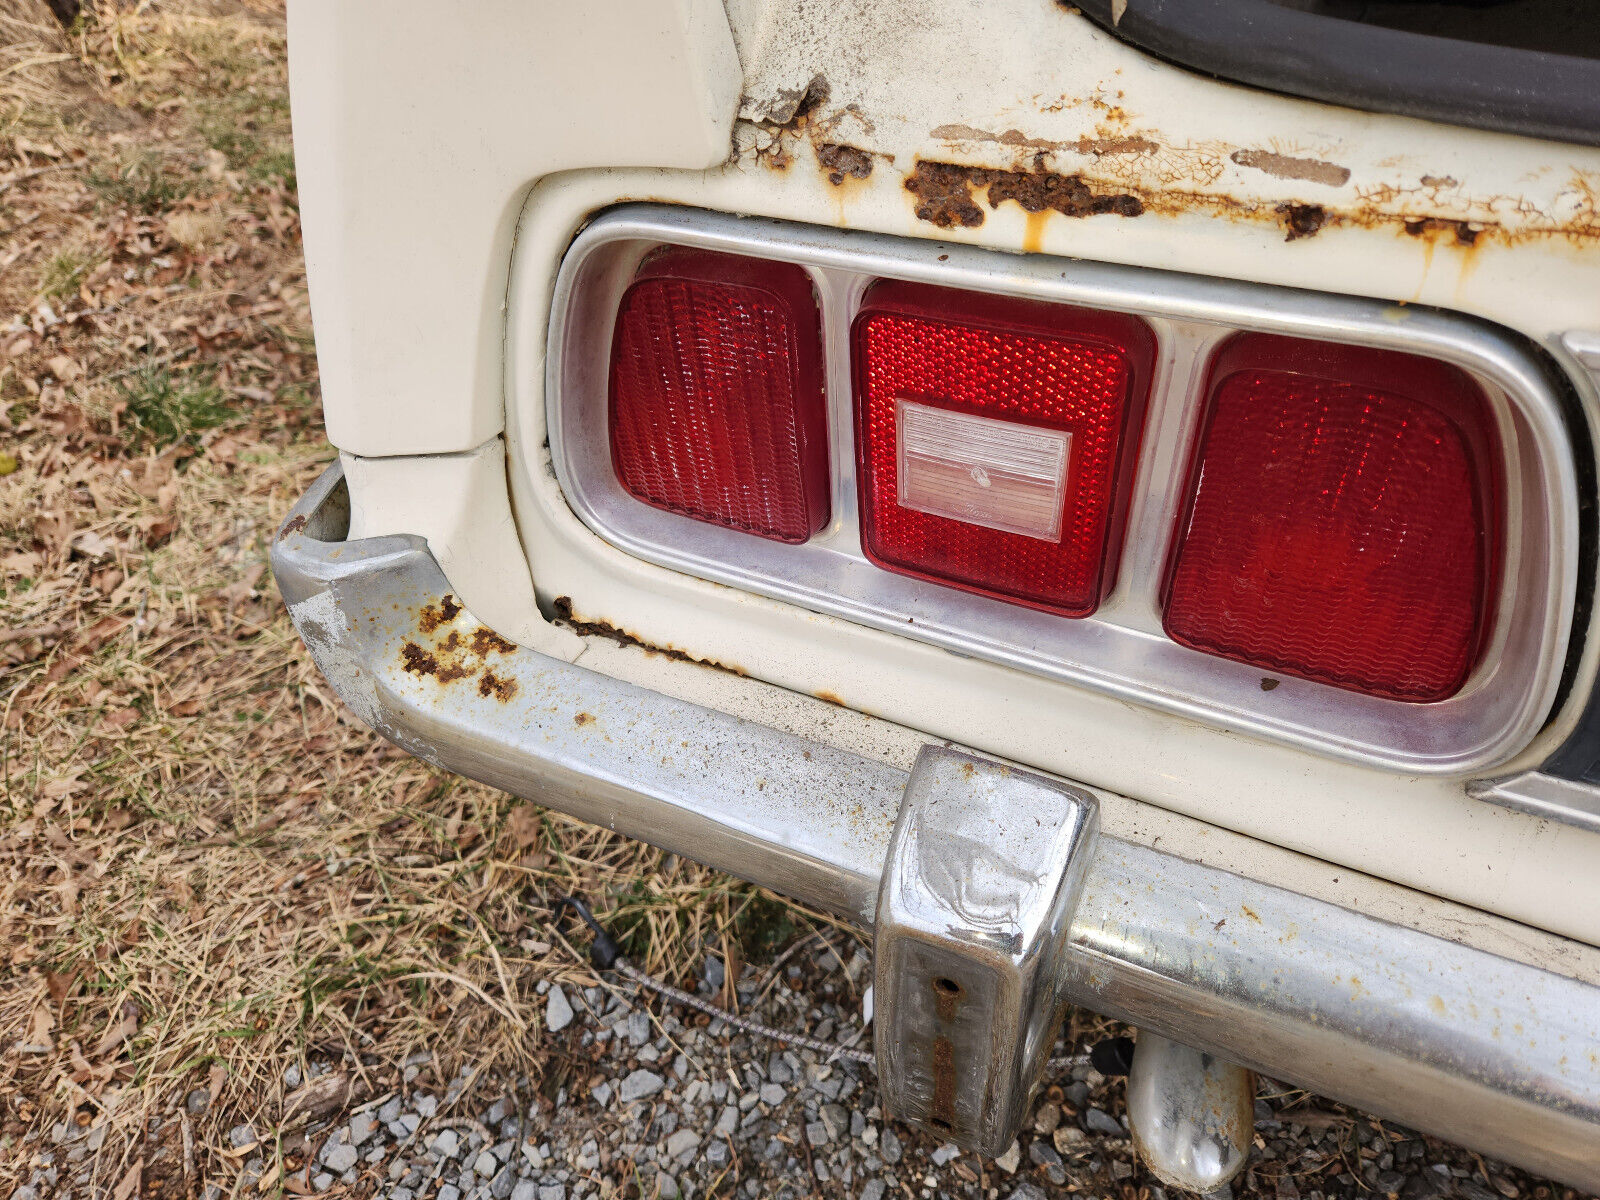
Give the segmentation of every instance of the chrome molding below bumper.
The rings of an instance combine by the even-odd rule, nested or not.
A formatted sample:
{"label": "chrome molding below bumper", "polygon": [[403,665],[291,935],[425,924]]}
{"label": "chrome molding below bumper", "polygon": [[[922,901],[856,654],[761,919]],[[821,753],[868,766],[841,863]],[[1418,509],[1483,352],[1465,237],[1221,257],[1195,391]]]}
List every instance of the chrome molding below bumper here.
{"label": "chrome molding below bumper", "polygon": [[[1093,843],[1059,967],[1066,1000],[1586,1189],[1600,1187],[1600,989],[1102,833]],[[360,717],[404,749],[440,766],[746,878],[870,928],[908,775],[905,771],[597,674],[505,642],[460,609],[423,539],[407,536],[343,542],[348,506],[337,466],[323,475],[292,512],[272,547],[273,570],[296,625],[329,683]]]}

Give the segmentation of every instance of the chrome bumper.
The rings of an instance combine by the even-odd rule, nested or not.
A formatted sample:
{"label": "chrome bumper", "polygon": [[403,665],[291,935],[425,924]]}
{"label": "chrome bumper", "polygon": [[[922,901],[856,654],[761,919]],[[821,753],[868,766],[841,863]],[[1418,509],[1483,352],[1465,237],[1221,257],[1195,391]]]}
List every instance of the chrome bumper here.
{"label": "chrome bumper", "polygon": [[[1066,1000],[1580,1187],[1600,1190],[1600,989],[1101,833],[1092,845],[1059,962]],[[355,713],[401,747],[426,761],[751,880],[868,928],[874,924],[885,863],[908,778],[905,771],[625,683],[504,642],[453,607],[448,582],[420,537],[343,541],[349,510],[337,465],[295,506],[272,547],[273,570],[292,617],[323,674]]]}

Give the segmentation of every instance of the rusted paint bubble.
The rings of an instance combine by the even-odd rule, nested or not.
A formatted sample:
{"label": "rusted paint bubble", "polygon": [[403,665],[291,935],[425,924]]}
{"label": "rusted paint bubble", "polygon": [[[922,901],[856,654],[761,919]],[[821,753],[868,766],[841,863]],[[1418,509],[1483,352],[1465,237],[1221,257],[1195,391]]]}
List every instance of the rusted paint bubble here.
{"label": "rusted paint bubble", "polygon": [[873,168],[872,155],[856,147],[837,143],[823,143],[815,147],[816,159],[828,171],[827,177],[832,186],[842,186],[847,178],[866,179],[871,175]]}
{"label": "rusted paint bubble", "polygon": [[472,635],[471,644],[472,651],[481,657],[487,657],[490,653],[511,654],[517,650],[516,644],[506,639],[487,627],[480,626]]}
{"label": "rusted paint bubble", "polygon": [[462,607],[454,598],[452,594],[445,594],[438,605],[425,605],[419,614],[419,628],[424,633],[433,633],[442,625],[452,622],[462,611]]}
{"label": "rusted paint bubble", "polygon": [[590,713],[586,711],[575,714],[573,719],[575,724],[579,726],[583,726],[592,723],[596,718]]}
{"label": "rusted paint bubble", "polygon": [[905,188],[919,199],[914,211],[917,218],[942,228],[982,226],[985,214],[972,199],[973,175],[987,175],[986,171],[945,163],[919,161],[904,183]]}
{"label": "rusted paint bubble", "polygon": [[1144,212],[1144,204],[1138,197],[1125,193],[1096,193],[1078,176],[1067,176],[1046,172],[988,172],[988,198],[991,209],[1008,200],[1014,200],[1029,214],[1054,210],[1070,218],[1104,214],[1137,217]]}
{"label": "rusted paint bubble", "polygon": [[292,534],[304,531],[308,522],[308,518],[302,514],[290,518],[283,526],[279,535],[280,540]]}
{"label": "rusted paint bubble", "polygon": [[442,684],[448,684],[472,674],[471,670],[457,662],[441,661],[436,654],[411,641],[406,641],[401,648],[402,669],[408,673],[420,676],[431,676]]}
{"label": "rusted paint bubble", "polygon": [[1314,204],[1296,203],[1285,203],[1277,206],[1275,211],[1282,220],[1286,229],[1285,241],[1293,241],[1312,236],[1322,229],[1328,220],[1328,213],[1322,206]]}
{"label": "rusted paint bubble", "polygon": [[1280,179],[1311,182],[1336,187],[1346,185],[1351,177],[1350,168],[1315,159],[1293,157],[1265,150],[1241,149],[1230,154],[1231,161],[1237,165],[1258,170]]}
{"label": "rusted paint bubble", "polygon": [[1029,214],[1053,211],[1072,218],[1106,214],[1135,217],[1144,213],[1144,203],[1137,196],[1122,192],[1098,192],[1079,176],[1043,171],[1016,171],[962,166],[957,164],[919,161],[905,182],[906,189],[918,197],[916,217],[941,227],[977,227],[985,218],[973,195],[983,190],[991,209],[1011,200]]}
{"label": "rusted paint bubble", "polygon": [[490,669],[485,669],[479,679],[478,691],[481,696],[494,698],[503,703],[509,701],[516,695],[518,688],[517,680],[496,676]]}
{"label": "rusted paint bubble", "polygon": [[1464,221],[1444,218],[1429,217],[1404,221],[1405,233],[1415,237],[1422,237],[1435,233],[1445,233],[1452,237],[1457,245],[1469,247],[1474,246],[1483,232],[1481,228]]}

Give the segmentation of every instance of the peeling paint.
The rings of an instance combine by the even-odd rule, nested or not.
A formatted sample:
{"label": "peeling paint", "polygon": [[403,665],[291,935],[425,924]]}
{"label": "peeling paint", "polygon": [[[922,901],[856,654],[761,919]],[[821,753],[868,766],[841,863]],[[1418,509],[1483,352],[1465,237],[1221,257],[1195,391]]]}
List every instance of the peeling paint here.
{"label": "peeling paint", "polygon": [[1339,187],[1350,182],[1351,172],[1349,168],[1320,160],[1294,157],[1265,150],[1243,149],[1232,152],[1229,158],[1237,165],[1262,171],[1276,178],[1287,180],[1298,180]]}
{"label": "peeling paint", "polygon": [[915,209],[918,218],[940,227],[981,225],[985,217],[974,196],[981,191],[992,210],[1011,200],[1029,214],[1053,211],[1072,218],[1108,214],[1129,217],[1139,216],[1144,210],[1143,203],[1132,194],[1097,192],[1077,176],[1067,176],[1045,171],[1016,171],[969,167],[951,163],[918,161],[903,186],[917,198]]}

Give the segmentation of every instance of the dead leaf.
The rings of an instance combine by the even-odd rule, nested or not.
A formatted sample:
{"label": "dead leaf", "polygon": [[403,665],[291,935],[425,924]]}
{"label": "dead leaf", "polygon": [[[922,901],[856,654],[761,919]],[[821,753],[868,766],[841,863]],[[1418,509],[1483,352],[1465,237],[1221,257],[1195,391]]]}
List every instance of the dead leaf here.
{"label": "dead leaf", "polygon": [[115,544],[96,531],[92,530],[85,530],[72,535],[70,542],[71,549],[81,556],[92,559],[98,559],[111,556],[117,548]]}
{"label": "dead leaf", "polygon": [[75,360],[65,355],[56,355],[49,359],[47,364],[52,374],[60,381],[64,383],[71,382],[83,374],[83,369]]}
{"label": "dead leaf", "polygon": [[138,1191],[142,1178],[144,1166],[144,1160],[142,1156],[134,1162],[113,1193],[113,1200],[128,1200]]}

